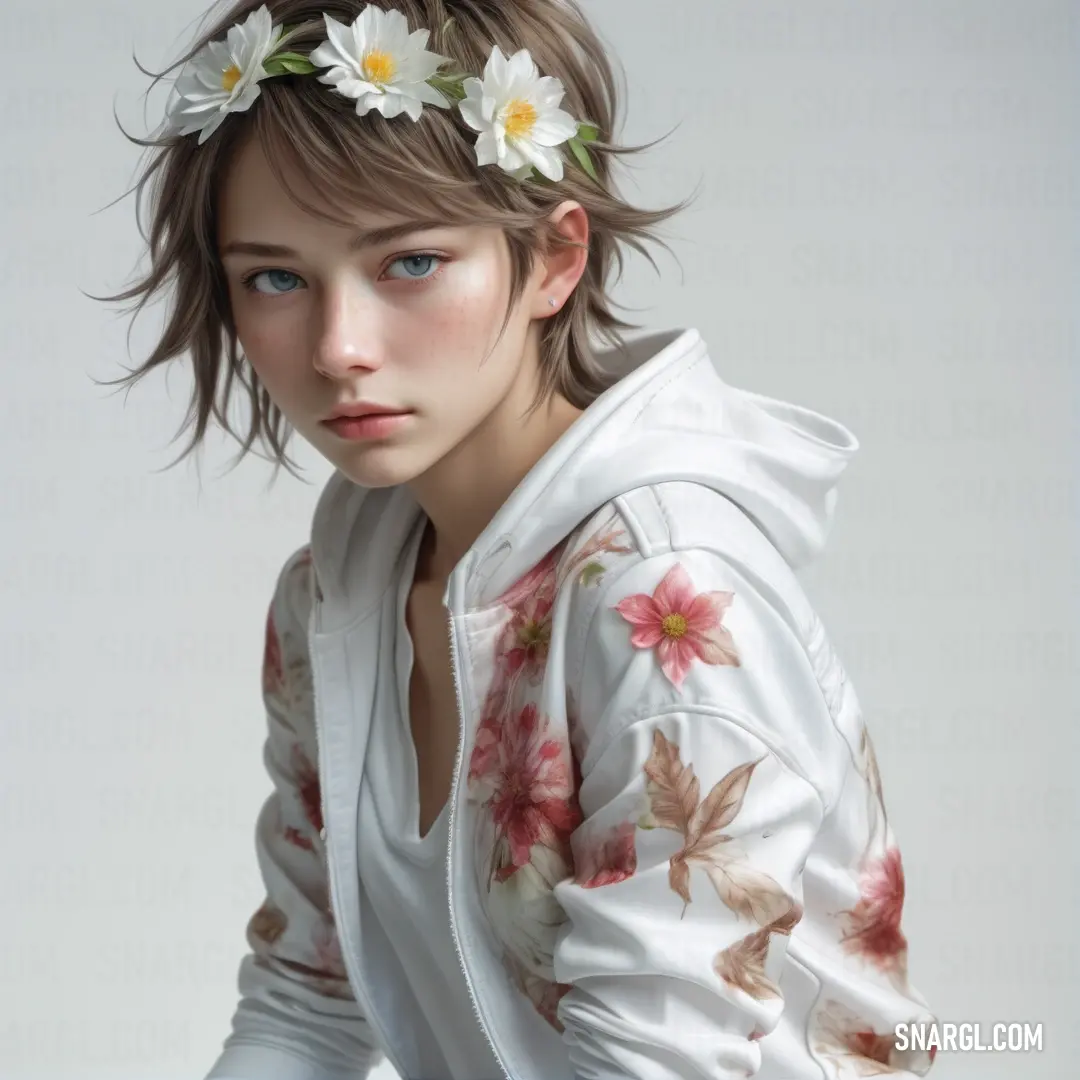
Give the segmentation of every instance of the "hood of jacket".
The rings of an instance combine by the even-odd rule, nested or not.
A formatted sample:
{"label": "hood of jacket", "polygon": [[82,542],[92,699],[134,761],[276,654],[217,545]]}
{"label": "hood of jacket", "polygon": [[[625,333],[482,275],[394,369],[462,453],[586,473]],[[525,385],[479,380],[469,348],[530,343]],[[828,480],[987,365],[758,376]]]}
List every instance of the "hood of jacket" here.
{"label": "hood of jacket", "polygon": [[[711,361],[700,333],[692,328],[648,335],[597,355],[601,365],[620,374],[620,380],[597,398],[524,477],[458,565],[467,578],[480,577],[485,595],[499,595],[535,565],[582,522],[614,498],[632,489],[666,481],[687,481],[707,486],[740,506],[793,568],[812,560],[826,543],[835,512],[838,480],[860,445],[848,428],[814,410],[733,387],[724,381]],[[404,538],[404,531],[419,509],[405,487],[371,490],[356,486],[339,472],[331,478],[316,509],[311,552],[320,580],[343,581],[349,577],[342,565],[358,545],[368,551]],[[390,569],[390,552],[383,550],[365,567],[368,574]],[[357,524],[369,535],[355,538]]]}

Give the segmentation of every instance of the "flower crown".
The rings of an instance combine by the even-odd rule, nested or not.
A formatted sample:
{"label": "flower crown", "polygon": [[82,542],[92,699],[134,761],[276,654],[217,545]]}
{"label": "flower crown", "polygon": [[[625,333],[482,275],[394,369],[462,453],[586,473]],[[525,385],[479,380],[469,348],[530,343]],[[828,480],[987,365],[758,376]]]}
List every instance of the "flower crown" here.
{"label": "flower crown", "polygon": [[324,67],[329,69],[317,79],[355,102],[358,117],[374,109],[388,119],[403,113],[418,122],[424,103],[447,109],[456,104],[466,124],[479,133],[475,145],[478,166],[495,164],[519,180],[529,179],[534,168],[553,183],[563,179],[564,159],[556,148],[566,142],[580,166],[594,181],[599,180],[585,145],[599,137],[596,125],[580,123],[559,107],[566,89],[558,78],[541,76],[527,48],[507,59],[497,45],[492,49],[482,78],[436,72],[451,59],[426,50],[429,31],[423,28],[410,33],[404,13],[368,4],[350,27],[323,13],[328,38],[306,57],[291,51],[277,51],[291,31],[274,24],[265,4],[228,30],[226,41],[211,41],[190,60],[177,79],[166,112],[165,133],[183,135],[199,132],[199,146],[213,134],[228,113],[246,111],[259,96],[262,79],[285,74],[311,74]]}

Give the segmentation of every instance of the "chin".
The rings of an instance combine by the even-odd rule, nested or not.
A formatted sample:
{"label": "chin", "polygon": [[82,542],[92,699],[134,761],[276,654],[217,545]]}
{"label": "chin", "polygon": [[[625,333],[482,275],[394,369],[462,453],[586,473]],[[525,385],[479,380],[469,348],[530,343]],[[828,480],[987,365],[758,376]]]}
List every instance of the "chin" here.
{"label": "chin", "polygon": [[423,467],[399,450],[388,448],[383,452],[371,452],[352,455],[336,455],[332,460],[338,469],[357,485],[374,489],[391,487],[410,482],[423,472]]}

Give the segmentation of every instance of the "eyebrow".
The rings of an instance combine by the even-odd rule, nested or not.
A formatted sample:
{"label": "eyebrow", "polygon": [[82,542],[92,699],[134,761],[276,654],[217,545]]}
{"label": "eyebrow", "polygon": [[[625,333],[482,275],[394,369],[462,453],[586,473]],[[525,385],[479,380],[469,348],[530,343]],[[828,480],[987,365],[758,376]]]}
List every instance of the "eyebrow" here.
{"label": "eyebrow", "polygon": [[[358,233],[351,238],[348,245],[350,250],[358,250],[377,246],[417,232],[446,226],[446,221],[423,220],[403,222],[376,228]],[[224,245],[221,251],[222,257],[232,254],[243,254],[270,257],[299,257],[299,253],[287,246],[249,241],[237,240]]]}

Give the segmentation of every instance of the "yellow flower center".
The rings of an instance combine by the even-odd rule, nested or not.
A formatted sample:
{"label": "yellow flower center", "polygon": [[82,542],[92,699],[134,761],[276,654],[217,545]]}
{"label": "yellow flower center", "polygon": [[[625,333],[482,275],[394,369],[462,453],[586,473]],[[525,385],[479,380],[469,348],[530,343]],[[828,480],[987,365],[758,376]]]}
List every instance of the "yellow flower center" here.
{"label": "yellow flower center", "polygon": [[519,640],[526,649],[537,650],[547,646],[550,640],[551,627],[549,622],[534,621],[526,622],[519,630],[518,634]]}
{"label": "yellow flower center", "polygon": [[222,75],[222,86],[225,91],[231,93],[242,76],[242,73],[236,65],[232,65],[224,71]]}
{"label": "yellow flower center", "polygon": [[680,638],[686,634],[687,630],[687,620],[682,614],[672,613],[664,617],[662,621],[662,630],[669,637],[676,638]]}
{"label": "yellow flower center", "polygon": [[509,137],[524,137],[528,136],[537,120],[537,112],[534,106],[528,102],[520,99],[514,99],[506,107],[504,111],[504,121],[506,133]]}
{"label": "yellow flower center", "polygon": [[392,56],[386,52],[378,50],[373,50],[365,54],[363,61],[363,71],[367,80],[377,85],[383,85],[391,81],[396,71],[396,66]]}

